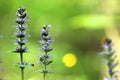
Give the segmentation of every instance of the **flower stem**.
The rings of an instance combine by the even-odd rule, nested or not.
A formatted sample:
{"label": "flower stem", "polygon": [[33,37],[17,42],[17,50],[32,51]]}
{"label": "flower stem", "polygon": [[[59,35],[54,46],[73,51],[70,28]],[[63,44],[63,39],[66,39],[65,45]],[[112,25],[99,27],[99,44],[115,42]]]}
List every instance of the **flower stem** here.
{"label": "flower stem", "polygon": [[[44,64],[44,68],[45,72],[43,74],[43,80],[46,80],[46,76],[47,66],[48,65]],[[47,62],[47,58],[45,57],[45,58],[45,62]],[[47,52],[45,52],[45,55],[46,56],[47,56]]]}
{"label": "flower stem", "polygon": [[21,69],[21,80],[24,80],[24,68],[23,67],[19,68]]}
{"label": "flower stem", "polygon": [[43,76],[43,80],[46,80],[46,73],[44,73]]}
{"label": "flower stem", "polygon": [[[24,67],[20,67],[21,71],[21,80],[24,80]],[[20,53],[21,64],[23,64],[23,53]]]}

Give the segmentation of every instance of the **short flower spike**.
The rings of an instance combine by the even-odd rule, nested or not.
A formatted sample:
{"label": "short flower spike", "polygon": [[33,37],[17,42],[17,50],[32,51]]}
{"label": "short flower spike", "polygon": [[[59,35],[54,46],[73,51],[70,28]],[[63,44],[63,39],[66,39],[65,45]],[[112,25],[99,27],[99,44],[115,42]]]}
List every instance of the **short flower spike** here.
{"label": "short flower spike", "polygon": [[41,45],[42,45],[41,50],[44,51],[44,54],[41,54],[37,57],[39,57],[39,64],[42,64],[43,65],[43,69],[39,70],[40,73],[43,73],[43,80],[47,79],[46,78],[46,74],[51,72],[51,70],[46,68],[48,67],[47,66],[53,62],[53,60],[51,60],[52,56],[51,56],[50,52],[53,50],[50,46],[53,41],[52,37],[49,35],[49,29],[51,26],[52,25],[47,25],[43,27],[41,31],[42,33],[41,34],[42,40],[39,41]]}
{"label": "short flower spike", "polygon": [[116,74],[115,76],[116,71],[114,71],[114,69],[118,64],[119,63],[115,63],[115,59],[116,57],[115,52],[112,48],[113,44],[111,39],[107,38],[103,38],[102,41],[102,48],[104,49],[103,52],[100,53],[100,56],[103,56],[105,60],[104,61],[105,65],[106,63],[108,67],[108,71],[109,77],[103,79],[106,80],[117,80]]}

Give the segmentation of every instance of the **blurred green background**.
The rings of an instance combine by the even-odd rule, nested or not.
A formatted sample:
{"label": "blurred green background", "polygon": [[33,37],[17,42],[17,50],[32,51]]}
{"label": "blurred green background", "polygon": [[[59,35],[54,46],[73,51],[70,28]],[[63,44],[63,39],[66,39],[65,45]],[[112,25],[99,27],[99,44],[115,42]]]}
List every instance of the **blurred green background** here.
{"label": "blurred green background", "polygon": [[[101,38],[105,36],[105,35],[109,35],[113,36],[114,33],[110,34],[109,34],[105,31],[109,31],[109,29],[113,28],[119,31],[119,18],[120,10],[118,9],[120,1],[118,0],[72,0],[19,0],[0,0],[0,35],[4,35],[4,38],[0,39],[1,52],[5,53],[1,56],[1,58],[3,62],[0,66],[4,67],[4,71],[0,72],[2,76],[1,77],[5,80],[20,80],[20,69],[14,66],[14,62],[19,62],[19,54],[10,52],[14,50],[17,45],[16,44],[15,46],[13,41],[17,38],[13,35],[15,31],[17,30],[13,27],[17,25],[15,22],[16,17],[16,13],[19,7],[22,6],[26,8],[29,18],[28,23],[27,21],[28,28],[29,26],[28,33],[32,36],[26,39],[30,42],[27,46],[29,50],[28,53],[24,53],[24,60],[29,63],[31,64],[35,64],[36,65],[32,68],[26,69],[25,72],[25,80],[42,80],[42,74],[38,72],[37,71],[42,68],[42,66],[38,64],[38,54],[39,54],[43,53],[38,49],[42,46],[37,42],[41,39],[40,37],[41,29],[43,25],[50,24],[52,25],[52,28],[50,29],[50,33],[53,37],[55,41],[52,45],[54,49],[51,53],[54,55],[53,62],[49,67],[53,70],[52,74],[47,75],[47,80],[98,80],[102,80],[104,74],[106,74],[101,62],[101,57],[97,54],[102,51],[101,46]],[[66,57],[67,54],[72,54],[72,56],[68,56]],[[68,62],[69,66],[67,64]]]}

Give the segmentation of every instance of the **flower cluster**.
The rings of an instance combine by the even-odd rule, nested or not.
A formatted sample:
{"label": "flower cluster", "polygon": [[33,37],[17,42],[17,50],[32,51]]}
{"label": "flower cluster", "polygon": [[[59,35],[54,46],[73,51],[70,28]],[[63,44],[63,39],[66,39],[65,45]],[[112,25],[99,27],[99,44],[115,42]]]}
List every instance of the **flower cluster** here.
{"label": "flower cluster", "polygon": [[37,57],[39,57],[39,63],[43,65],[44,66],[42,70],[41,68],[40,72],[44,74],[43,78],[44,76],[44,79],[42,80],[45,80],[46,73],[48,73],[52,71],[49,69],[47,69],[47,65],[48,65],[54,61],[50,58],[52,58],[52,54],[51,56],[50,51],[54,50],[50,47],[50,46],[53,41],[52,37],[49,35],[48,30],[51,26],[49,25],[47,25],[43,27],[41,31],[42,33],[41,34],[42,40],[39,41],[41,44],[42,45],[41,50],[44,51],[44,54],[41,54]]}
{"label": "flower cluster", "polygon": [[27,29],[27,25],[25,25],[25,21],[26,23],[28,16],[27,18],[27,14],[24,8],[19,8],[17,13],[17,17],[18,17],[16,20],[17,25],[18,24],[16,28],[17,28],[18,32],[15,32],[14,35],[19,39],[14,41],[20,46],[18,47],[17,47],[15,51],[21,54],[27,51],[27,48],[22,46],[25,45],[27,43],[26,38],[27,37],[30,35],[24,31]]}
{"label": "flower cluster", "polygon": [[118,71],[115,71],[114,69],[118,64],[119,63],[115,63],[115,59],[116,57],[115,52],[112,48],[113,44],[111,39],[107,38],[103,38],[102,41],[102,46],[104,50],[104,51],[99,54],[104,57],[105,60],[104,61],[105,65],[106,63],[108,67],[108,71],[109,77],[103,79],[106,80],[117,80],[117,76],[114,74]]}

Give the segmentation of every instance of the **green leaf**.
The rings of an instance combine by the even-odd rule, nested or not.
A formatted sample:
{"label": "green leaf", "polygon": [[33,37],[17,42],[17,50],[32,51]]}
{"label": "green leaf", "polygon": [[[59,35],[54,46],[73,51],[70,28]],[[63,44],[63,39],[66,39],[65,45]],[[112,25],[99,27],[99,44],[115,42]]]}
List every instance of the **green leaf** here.
{"label": "green leaf", "polygon": [[31,68],[34,67],[30,64],[24,64],[26,65],[22,64],[15,64],[15,66],[21,68],[21,67],[24,68]]}
{"label": "green leaf", "polygon": [[52,60],[50,61],[48,61],[47,65],[48,65],[53,62]]}
{"label": "green leaf", "polygon": [[79,15],[77,16],[76,16],[70,19],[69,21],[70,25],[71,25],[75,28],[81,28],[94,29],[98,29],[108,27],[110,27],[108,26],[113,24],[113,18],[111,16],[101,15]]}

